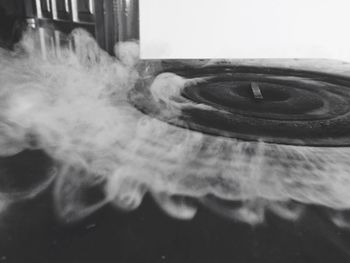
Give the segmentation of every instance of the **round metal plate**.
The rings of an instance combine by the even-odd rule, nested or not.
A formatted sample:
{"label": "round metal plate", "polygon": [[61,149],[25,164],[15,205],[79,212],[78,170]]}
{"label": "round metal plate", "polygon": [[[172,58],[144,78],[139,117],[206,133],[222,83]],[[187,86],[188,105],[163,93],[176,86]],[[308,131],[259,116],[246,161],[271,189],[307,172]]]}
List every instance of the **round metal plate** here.
{"label": "round metal plate", "polygon": [[168,71],[186,78],[211,77],[208,81],[188,86],[183,90],[181,96],[195,103],[211,106],[214,110],[207,110],[199,108],[184,108],[181,115],[176,118],[165,118],[161,107],[152,97],[146,86],[151,83],[140,82],[130,94],[130,101],[137,108],[145,113],[178,126],[214,135],[229,137],[245,140],[263,141],[271,143],[284,144],[318,146],[350,146],[350,78],[317,72],[276,68],[236,66],[212,66],[201,68],[182,68]]}

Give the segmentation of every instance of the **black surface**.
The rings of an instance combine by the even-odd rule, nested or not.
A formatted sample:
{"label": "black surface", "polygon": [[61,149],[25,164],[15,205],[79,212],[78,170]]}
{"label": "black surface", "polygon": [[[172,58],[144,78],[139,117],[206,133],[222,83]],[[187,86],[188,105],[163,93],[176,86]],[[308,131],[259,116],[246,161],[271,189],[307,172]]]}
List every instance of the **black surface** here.
{"label": "black surface", "polygon": [[14,155],[0,158],[0,191],[2,198],[13,200],[25,198],[29,196],[38,189],[39,186],[50,180],[54,175],[53,162],[50,157],[40,150],[26,150]]}
{"label": "black surface", "polygon": [[148,197],[138,210],[128,214],[119,212],[111,206],[107,206],[91,216],[80,222],[73,225],[67,225],[57,220],[52,208],[52,203],[49,190],[35,199],[14,205],[2,215],[0,230],[0,262],[66,263],[115,262],[135,263],[156,262],[192,263],[233,262],[241,263],[254,262],[265,263],[276,262],[295,263],[350,262],[350,236],[348,231],[337,229],[327,218],[322,208],[310,207],[302,218],[294,223],[283,220],[271,214],[267,214],[267,218],[264,224],[255,227],[224,219],[202,209],[192,221],[179,221],[165,216]]}
{"label": "black surface", "polygon": [[[276,68],[232,66],[210,66],[212,67],[166,70],[187,78],[206,77],[213,77],[207,81],[188,86],[183,90],[181,96],[195,103],[209,105],[215,110],[185,107],[179,117],[166,118],[170,115],[164,114],[166,107],[155,101],[145,86],[150,85],[141,81],[135,89],[130,94],[130,101],[139,109],[145,113],[173,124],[206,133],[246,140],[259,140],[272,143],[317,146],[350,146],[350,79],[343,76],[307,71]],[[251,88],[252,81],[258,84],[264,99],[258,101],[254,98]]]}
{"label": "black surface", "polygon": [[[29,263],[74,263],[111,262],[138,263],[153,262],[190,263],[234,262],[239,263],[269,263],[273,262],[296,263],[316,263],[329,262],[346,263],[350,261],[350,230],[338,228],[327,218],[332,211],[324,208],[313,206],[306,207],[304,215],[294,222],[281,219],[267,211],[265,223],[253,226],[218,216],[202,207],[192,221],[181,221],[166,216],[154,203],[151,198],[146,197],[140,208],[133,212],[124,213],[108,205],[83,220],[70,224],[58,218],[55,212],[51,187],[34,198],[8,203],[7,208],[2,210],[0,220],[0,262]],[[11,164],[0,162],[0,166],[15,169],[18,176],[22,178],[34,169],[40,177],[46,173],[49,162],[45,154],[37,151],[28,151],[14,157]]]}

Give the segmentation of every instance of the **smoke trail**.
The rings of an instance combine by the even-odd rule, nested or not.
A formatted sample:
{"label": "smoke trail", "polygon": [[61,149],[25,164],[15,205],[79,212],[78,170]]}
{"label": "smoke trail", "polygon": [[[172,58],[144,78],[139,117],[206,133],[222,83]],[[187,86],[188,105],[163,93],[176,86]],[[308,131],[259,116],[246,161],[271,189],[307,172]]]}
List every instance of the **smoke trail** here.
{"label": "smoke trail", "polygon": [[[206,106],[179,99],[179,95],[184,87],[205,79],[186,80],[169,72],[153,80],[150,76],[156,64],[146,64],[138,62],[138,46],[134,43],[123,43],[115,47],[117,58],[111,57],[101,50],[91,36],[80,30],[76,30],[67,38],[74,39],[74,50],[67,46],[48,50],[46,59],[42,58],[35,46],[35,37],[26,35],[16,52],[0,50],[0,155],[4,157],[14,155],[26,149],[41,149],[54,160],[56,168],[53,194],[58,215],[68,221],[77,220],[92,213],[107,203],[112,203],[120,209],[129,211],[138,207],[146,193],[150,193],[162,209],[169,215],[183,219],[193,218],[200,204],[227,217],[253,224],[263,222],[267,210],[287,219],[296,220],[302,213],[303,207],[308,204],[315,204],[341,211],[350,209],[350,167],[348,163],[350,152],[347,148],[314,148],[265,144],[261,142],[249,142],[211,136],[177,127],[144,115],[133,107],[128,100],[128,93],[138,79],[142,78],[152,82],[150,93],[165,109],[164,114],[171,118],[179,114],[184,107],[200,107],[204,110],[215,110]],[[37,189],[41,191],[48,185],[42,182]],[[343,225],[345,220],[334,220]]]}

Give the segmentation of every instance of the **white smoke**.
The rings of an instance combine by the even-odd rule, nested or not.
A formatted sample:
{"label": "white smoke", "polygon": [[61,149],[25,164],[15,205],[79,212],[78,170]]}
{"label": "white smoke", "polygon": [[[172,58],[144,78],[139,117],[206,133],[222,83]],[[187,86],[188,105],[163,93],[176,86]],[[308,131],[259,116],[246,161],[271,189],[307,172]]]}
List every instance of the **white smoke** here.
{"label": "white smoke", "polygon": [[[222,215],[252,224],[263,222],[266,209],[290,220],[296,220],[302,213],[304,205],[313,204],[341,211],[350,209],[350,167],[349,162],[350,150],[346,148],[320,148],[274,145],[257,142],[244,142],[232,139],[211,136],[170,125],[141,113],[128,102],[128,93],[139,78],[146,78],[151,74],[150,65],[141,65],[138,61],[138,47],[136,43],[122,43],[115,47],[117,58],[112,57],[100,49],[92,37],[82,30],[75,30],[70,37],[74,40],[75,48],[59,47],[48,51],[45,59],[41,57],[32,37],[26,36],[17,52],[0,50],[0,156],[9,156],[26,149],[42,149],[55,160],[57,167],[54,184],[55,205],[58,215],[68,221],[77,220],[92,213],[107,203],[112,203],[121,210],[134,210],[140,205],[145,194],[149,193],[164,211],[172,216],[183,219],[194,218],[199,205],[203,205]],[[200,107],[205,110],[214,110],[209,107],[175,99],[184,87],[205,79],[187,80],[173,74],[168,73],[157,77],[149,89],[157,102],[164,103],[174,115],[179,114],[183,107]],[[338,215],[336,222],[345,225]],[[142,66],[144,75],[140,76],[138,71]],[[38,188],[37,194],[48,186]]]}

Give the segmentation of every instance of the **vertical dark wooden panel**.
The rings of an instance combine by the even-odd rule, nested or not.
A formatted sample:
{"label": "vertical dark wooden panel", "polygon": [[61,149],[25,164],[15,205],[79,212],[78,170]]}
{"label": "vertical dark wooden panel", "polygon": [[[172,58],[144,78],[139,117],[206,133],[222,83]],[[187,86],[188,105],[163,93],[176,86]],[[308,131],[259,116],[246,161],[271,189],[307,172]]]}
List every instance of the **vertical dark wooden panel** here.
{"label": "vertical dark wooden panel", "polygon": [[34,18],[36,13],[35,5],[34,0],[30,0],[24,1],[26,0],[22,1],[24,2],[24,8],[25,12],[24,16],[26,16],[28,18]]}
{"label": "vertical dark wooden panel", "polygon": [[139,40],[139,9],[138,0],[115,0],[117,4],[117,8],[115,11],[115,21],[116,33],[118,36],[118,41]]}
{"label": "vertical dark wooden panel", "polygon": [[129,6],[125,7],[127,8],[125,13],[126,15],[126,28],[124,38],[126,40],[138,40],[139,38],[139,1],[137,0],[133,0],[129,1]]}
{"label": "vertical dark wooden panel", "polygon": [[42,14],[44,18],[52,18],[52,10],[51,1],[49,0],[40,0],[41,4]]}
{"label": "vertical dark wooden panel", "polygon": [[105,37],[106,33],[105,30],[104,11],[104,4],[105,0],[95,0],[95,36],[97,41],[100,46],[101,47],[105,49],[106,47],[106,41]]}
{"label": "vertical dark wooden panel", "polygon": [[77,0],[78,15],[79,21],[86,22],[93,22],[94,20],[94,12],[95,6],[94,8],[95,3],[94,1],[86,0]]}
{"label": "vertical dark wooden panel", "polygon": [[70,0],[56,0],[57,11],[57,15],[58,19],[66,20],[70,20],[71,18]]}
{"label": "vertical dark wooden panel", "polygon": [[115,18],[114,20],[115,15],[115,11],[116,7],[115,0],[105,0],[104,3],[104,8],[105,12],[104,13],[105,33],[105,39],[106,43],[105,48],[110,54],[114,53],[113,49],[116,42],[115,25]]}

